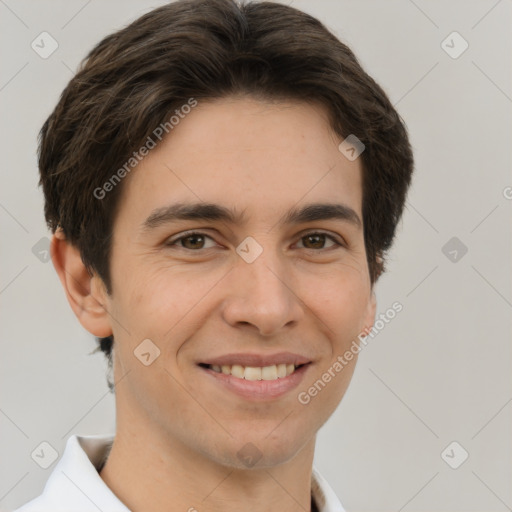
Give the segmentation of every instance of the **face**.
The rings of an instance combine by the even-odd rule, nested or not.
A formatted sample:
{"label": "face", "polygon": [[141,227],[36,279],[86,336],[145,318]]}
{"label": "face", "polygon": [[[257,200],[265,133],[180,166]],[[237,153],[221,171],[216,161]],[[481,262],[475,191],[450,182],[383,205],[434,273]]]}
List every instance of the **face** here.
{"label": "face", "polygon": [[238,452],[252,442],[261,456],[260,466],[273,466],[291,459],[311,440],[342,399],[353,373],[356,357],[307,402],[299,399],[349,348],[363,330],[373,324],[375,310],[363,239],[361,162],[347,160],[337,148],[341,140],[331,132],[323,109],[300,103],[265,103],[244,97],[199,103],[125,180],[122,198],[114,226],[111,266],[113,294],[105,299],[115,340],[114,363],[116,390],[118,428],[152,433],[214,462],[235,467],[243,465]]}

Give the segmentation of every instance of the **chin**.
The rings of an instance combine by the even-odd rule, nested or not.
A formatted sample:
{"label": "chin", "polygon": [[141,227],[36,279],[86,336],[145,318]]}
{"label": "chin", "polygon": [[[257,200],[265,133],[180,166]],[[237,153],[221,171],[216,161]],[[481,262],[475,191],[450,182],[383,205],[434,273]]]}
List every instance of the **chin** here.
{"label": "chin", "polygon": [[229,445],[225,447],[225,450],[219,458],[219,462],[224,465],[232,468],[241,469],[265,469],[275,467],[286,463],[294,458],[314,436],[310,436],[308,439],[293,437],[290,431],[281,430],[279,436],[277,433],[268,435],[271,429],[262,435],[242,435],[230,440]]}

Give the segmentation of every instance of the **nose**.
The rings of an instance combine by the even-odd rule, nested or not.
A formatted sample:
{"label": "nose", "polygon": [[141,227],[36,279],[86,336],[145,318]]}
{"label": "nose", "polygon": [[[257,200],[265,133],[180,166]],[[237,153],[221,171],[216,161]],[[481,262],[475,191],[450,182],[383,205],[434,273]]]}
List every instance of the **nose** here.
{"label": "nose", "polygon": [[232,326],[237,328],[244,327],[257,331],[261,336],[271,336],[278,333],[282,330],[296,325],[304,315],[303,303],[294,290],[293,275],[277,255],[273,256],[269,255],[269,251],[264,251],[253,263],[248,263],[241,259],[237,262],[236,266],[229,274],[229,281],[226,285],[229,290],[228,296],[223,303],[223,318]]}

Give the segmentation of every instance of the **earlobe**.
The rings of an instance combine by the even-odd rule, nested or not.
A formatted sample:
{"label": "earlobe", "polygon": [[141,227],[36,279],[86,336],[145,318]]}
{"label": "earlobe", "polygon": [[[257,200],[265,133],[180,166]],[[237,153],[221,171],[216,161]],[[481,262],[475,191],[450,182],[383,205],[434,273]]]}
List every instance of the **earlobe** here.
{"label": "earlobe", "polygon": [[107,295],[99,277],[89,273],[82,260],[79,250],[68,242],[60,229],[55,232],[52,238],[50,251],[53,264],[66,294],[69,304],[83,327],[92,334],[99,337],[106,337],[112,334],[110,319],[107,308],[108,306]]}

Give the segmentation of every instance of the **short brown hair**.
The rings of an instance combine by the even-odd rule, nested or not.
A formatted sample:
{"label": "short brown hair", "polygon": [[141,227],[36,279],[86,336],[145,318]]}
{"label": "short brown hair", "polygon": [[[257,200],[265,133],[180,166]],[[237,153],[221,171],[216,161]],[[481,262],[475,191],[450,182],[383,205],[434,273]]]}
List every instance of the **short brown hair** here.
{"label": "short brown hair", "polygon": [[[361,156],[363,171],[363,232],[372,285],[384,269],[384,254],[391,246],[404,205],[413,169],[413,155],[404,124],[383,90],[362,68],[352,51],[315,18],[290,6],[265,1],[238,4],[233,0],[179,0],[153,10],[123,29],[104,38],[87,56],[63,92],[57,105],[40,131],[39,166],[45,201],[45,219],[53,233],[59,226],[69,242],[79,249],[83,261],[89,271],[95,270],[111,294],[110,260],[112,228],[122,189],[122,182],[100,201],[93,195],[130,157],[171,113],[190,99],[213,99],[242,94],[270,100],[291,99],[320,104],[326,107],[332,129],[344,139],[352,133],[366,146]],[[111,366],[113,340],[111,336],[97,339]]]}

